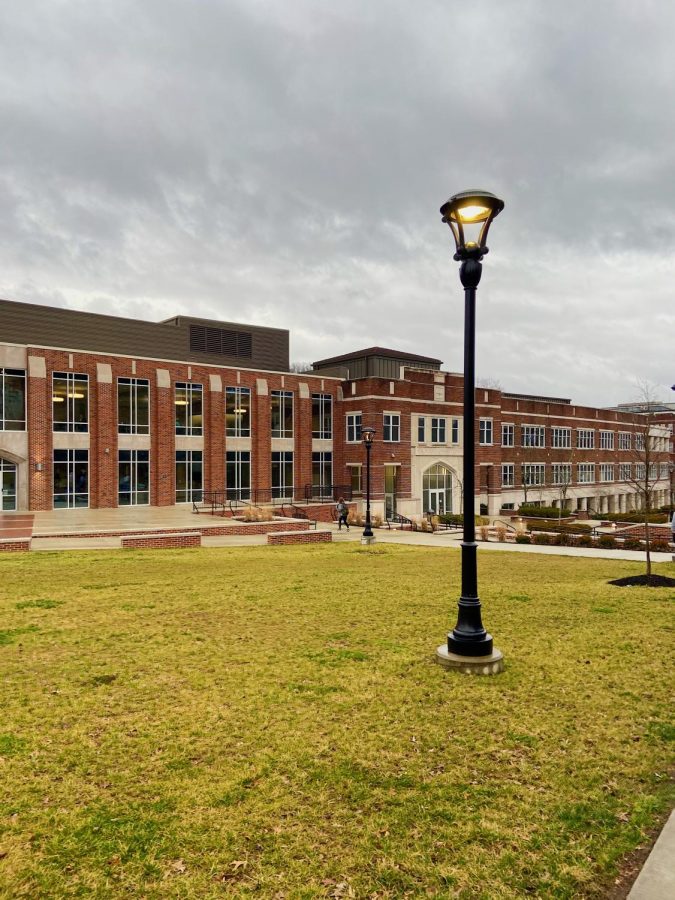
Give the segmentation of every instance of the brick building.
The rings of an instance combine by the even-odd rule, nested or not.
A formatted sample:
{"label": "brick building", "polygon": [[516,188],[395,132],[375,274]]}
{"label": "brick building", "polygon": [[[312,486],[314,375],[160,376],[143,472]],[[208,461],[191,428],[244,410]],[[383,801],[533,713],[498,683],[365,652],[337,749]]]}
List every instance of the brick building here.
{"label": "brick building", "polygon": [[[289,334],[285,330],[180,317],[156,323],[0,300],[0,474],[3,510],[189,504],[205,491],[221,491],[259,503],[327,498],[341,492],[359,499],[365,486],[361,426],[376,427],[371,484],[374,512],[418,516],[427,511],[460,511],[462,503],[462,375],[442,371],[440,360],[375,347],[314,363],[311,373],[289,372]],[[647,432],[657,504],[670,502],[673,414],[647,424],[643,413],[580,407],[565,399],[518,395],[491,389],[477,389],[477,508],[493,513],[528,502],[602,511],[628,511],[640,503],[635,481],[644,462],[643,446]]]}

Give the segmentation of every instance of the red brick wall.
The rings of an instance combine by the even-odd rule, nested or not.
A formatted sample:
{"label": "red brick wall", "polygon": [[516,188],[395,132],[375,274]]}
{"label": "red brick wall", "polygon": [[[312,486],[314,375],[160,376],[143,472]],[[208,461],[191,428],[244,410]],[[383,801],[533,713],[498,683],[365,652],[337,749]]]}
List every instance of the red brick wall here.
{"label": "red brick wall", "polygon": [[300,531],[295,533],[287,533],[285,532],[268,534],[267,543],[276,545],[283,544],[319,543],[332,542],[332,533],[328,531]]}
{"label": "red brick wall", "polygon": [[185,533],[130,535],[122,537],[121,545],[123,549],[169,549],[201,546],[201,535],[198,531]]}
{"label": "red brick wall", "polygon": [[31,540],[29,539],[21,540],[23,539],[12,539],[8,540],[4,539],[0,539],[0,552],[17,552],[30,551],[31,547]]}

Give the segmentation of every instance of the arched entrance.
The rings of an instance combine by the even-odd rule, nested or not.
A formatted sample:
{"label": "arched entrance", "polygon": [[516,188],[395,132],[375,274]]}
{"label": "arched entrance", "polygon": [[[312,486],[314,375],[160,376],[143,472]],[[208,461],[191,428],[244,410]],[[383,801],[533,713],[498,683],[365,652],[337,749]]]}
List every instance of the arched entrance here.
{"label": "arched entrance", "polygon": [[427,469],[423,474],[422,495],[423,513],[431,512],[440,515],[452,512],[452,481],[453,475],[452,470],[441,464],[435,464]]}
{"label": "arched entrance", "polygon": [[15,511],[17,508],[17,467],[15,463],[0,457],[0,489],[1,505],[0,509],[3,511]]}

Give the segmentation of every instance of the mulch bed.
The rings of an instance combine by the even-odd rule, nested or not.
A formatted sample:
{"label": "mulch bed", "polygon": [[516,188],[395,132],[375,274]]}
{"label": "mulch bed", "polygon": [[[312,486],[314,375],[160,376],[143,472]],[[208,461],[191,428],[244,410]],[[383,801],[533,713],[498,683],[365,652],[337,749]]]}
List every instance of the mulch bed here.
{"label": "mulch bed", "polygon": [[668,577],[654,574],[650,575],[642,574],[642,575],[626,577],[607,582],[612,585],[621,586],[638,586],[661,587],[675,587],[675,578]]}

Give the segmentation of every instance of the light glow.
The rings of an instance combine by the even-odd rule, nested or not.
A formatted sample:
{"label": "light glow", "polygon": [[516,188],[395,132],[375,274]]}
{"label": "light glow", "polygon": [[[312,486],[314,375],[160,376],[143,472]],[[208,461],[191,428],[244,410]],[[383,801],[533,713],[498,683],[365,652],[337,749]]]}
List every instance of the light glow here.
{"label": "light glow", "polygon": [[489,208],[481,205],[467,205],[457,209],[457,217],[466,223],[481,222],[488,218],[491,211]]}

